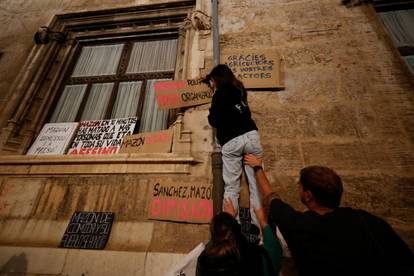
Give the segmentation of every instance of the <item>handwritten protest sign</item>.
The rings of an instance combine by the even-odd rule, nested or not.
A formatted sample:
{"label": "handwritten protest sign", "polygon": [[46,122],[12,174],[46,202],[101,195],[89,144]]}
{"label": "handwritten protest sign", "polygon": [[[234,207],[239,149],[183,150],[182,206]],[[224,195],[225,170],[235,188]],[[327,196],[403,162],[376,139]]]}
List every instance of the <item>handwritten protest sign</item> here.
{"label": "handwritten protest sign", "polygon": [[246,238],[248,242],[255,244],[259,242],[260,238],[259,237],[260,231],[258,227],[252,223],[252,220],[250,212],[250,208],[247,208],[239,207],[239,214],[241,229],[243,234]]}
{"label": "handwritten protest sign", "polygon": [[156,152],[167,153],[171,151],[172,139],[173,134],[171,129],[170,130],[162,131],[145,133],[141,133],[134,135],[125,136],[123,140],[122,146],[119,153],[147,153]]}
{"label": "handwritten protest sign", "polygon": [[98,120],[84,121],[80,122],[80,126],[76,135],[68,152],[69,155],[99,155],[114,154],[118,152],[122,144],[123,138],[124,136],[132,134],[137,120],[136,116],[129,118],[116,119],[102,120]]}
{"label": "handwritten protest sign", "polygon": [[211,100],[213,93],[207,85],[202,83],[198,80],[177,80],[175,81],[161,81],[154,84],[158,107],[161,109],[167,109],[183,107],[192,106],[203,104],[211,102]]}
{"label": "handwritten protest sign", "polygon": [[212,189],[212,185],[195,183],[191,184],[179,182],[162,183],[158,182],[152,186],[151,192],[149,195],[149,201],[148,216],[150,219],[200,223],[209,223],[213,214]]}
{"label": "handwritten protest sign", "polygon": [[237,78],[242,81],[246,88],[283,88],[281,77],[280,63],[281,59],[279,54],[274,50],[259,50],[255,49],[253,50],[228,50],[221,55],[221,62],[229,66]]}
{"label": "handwritten protest sign", "polygon": [[37,138],[28,151],[26,155],[55,155],[64,154],[70,143],[78,126],[78,123],[46,123],[43,127]]}
{"label": "handwritten protest sign", "polygon": [[73,215],[71,219],[60,243],[60,247],[67,248],[90,249],[104,249],[105,246],[108,240],[114,219],[114,213],[110,212],[82,212],[76,211]]}

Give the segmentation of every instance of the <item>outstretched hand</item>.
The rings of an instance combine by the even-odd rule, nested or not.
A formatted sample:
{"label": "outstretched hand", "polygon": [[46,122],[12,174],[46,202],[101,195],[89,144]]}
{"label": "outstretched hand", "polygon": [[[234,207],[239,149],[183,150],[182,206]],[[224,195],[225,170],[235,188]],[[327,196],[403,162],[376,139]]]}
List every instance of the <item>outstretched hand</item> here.
{"label": "outstretched hand", "polygon": [[267,224],[267,216],[264,208],[262,207],[263,208],[255,209],[254,211],[259,222],[261,229],[265,229],[264,228]]}
{"label": "outstretched hand", "polygon": [[262,159],[255,156],[256,155],[250,154],[246,154],[244,157],[244,164],[246,164],[250,166],[251,167],[257,166],[261,166],[262,164]]}
{"label": "outstretched hand", "polygon": [[232,202],[230,198],[225,198],[223,202],[223,211],[228,213],[234,217],[236,217],[237,213],[237,211],[234,207]]}

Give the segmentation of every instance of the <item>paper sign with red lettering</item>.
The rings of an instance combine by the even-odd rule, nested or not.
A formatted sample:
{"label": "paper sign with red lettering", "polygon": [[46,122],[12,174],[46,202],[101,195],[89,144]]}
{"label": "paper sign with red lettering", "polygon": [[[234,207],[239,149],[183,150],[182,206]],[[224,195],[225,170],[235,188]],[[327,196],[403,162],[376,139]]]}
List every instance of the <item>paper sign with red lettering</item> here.
{"label": "paper sign with red lettering", "polygon": [[26,155],[60,155],[65,153],[75,133],[79,123],[46,123],[43,127],[36,139],[28,151]]}
{"label": "paper sign with red lettering", "polygon": [[154,84],[158,107],[161,109],[169,109],[183,107],[193,106],[207,103],[211,102],[213,94],[212,90],[205,84],[202,83],[198,80],[177,80],[175,81],[161,81]]}
{"label": "paper sign with red lettering", "polygon": [[148,215],[149,219],[197,223],[209,223],[213,215],[212,185],[205,183],[194,183],[172,182],[166,183],[162,182],[153,183],[149,198],[149,202]]}
{"label": "paper sign with red lettering", "polygon": [[93,120],[80,122],[80,126],[77,133],[67,154],[72,155],[98,155],[117,154],[121,146],[124,136],[132,134],[137,120],[136,116],[129,118],[124,118],[104,120]]}
{"label": "paper sign with red lettering", "polygon": [[172,130],[167,130],[163,131],[145,133],[141,133],[133,135],[125,136],[123,140],[122,146],[119,153],[149,153],[154,152],[163,153],[167,153],[171,151],[172,139]]}
{"label": "paper sign with red lettering", "polygon": [[279,53],[275,50],[263,50],[254,49],[250,50],[226,50],[221,56],[221,62],[229,66],[237,78],[242,81],[246,88],[283,88],[284,86],[282,82],[281,71],[281,59]]}

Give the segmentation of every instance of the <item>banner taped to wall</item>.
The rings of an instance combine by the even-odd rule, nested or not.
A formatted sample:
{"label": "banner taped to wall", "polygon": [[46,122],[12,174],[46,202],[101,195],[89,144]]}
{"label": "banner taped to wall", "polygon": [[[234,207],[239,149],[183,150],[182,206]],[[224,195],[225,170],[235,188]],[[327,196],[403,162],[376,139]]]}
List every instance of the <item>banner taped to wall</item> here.
{"label": "banner taped to wall", "polygon": [[149,195],[149,200],[148,217],[151,219],[173,221],[199,223],[209,223],[213,214],[212,185],[200,183],[184,183],[181,181],[170,181],[168,182],[163,182],[159,181],[152,185]]}
{"label": "banner taped to wall", "polygon": [[158,108],[163,109],[171,109],[175,108],[193,106],[207,103],[211,102],[213,92],[206,84],[202,84],[200,80],[176,80],[174,81],[165,81],[155,82],[154,87],[155,91],[157,100]]}
{"label": "banner taped to wall", "polygon": [[132,134],[137,121],[137,117],[131,117],[129,118],[123,118],[103,120],[97,120],[81,121],[79,128],[67,154],[72,155],[105,155],[118,153],[123,141],[124,136]]}
{"label": "banner taped to wall", "polygon": [[60,155],[65,153],[75,133],[79,123],[46,123],[43,127],[36,139],[28,151],[26,155]]}
{"label": "banner taped to wall", "polygon": [[281,66],[281,59],[280,55],[276,50],[264,49],[246,49],[240,50],[227,50],[221,54],[221,63],[225,64],[230,67],[237,78],[242,81],[246,88],[283,88],[284,86],[282,81]]}
{"label": "banner taped to wall", "polygon": [[173,134],[171,130],[164,130],[166,131],[151,132],[125,136],[123,140],[122,146],[119,153],[149,153],[153,152],[162,153],[167,153],[171,151],[172,139]]}

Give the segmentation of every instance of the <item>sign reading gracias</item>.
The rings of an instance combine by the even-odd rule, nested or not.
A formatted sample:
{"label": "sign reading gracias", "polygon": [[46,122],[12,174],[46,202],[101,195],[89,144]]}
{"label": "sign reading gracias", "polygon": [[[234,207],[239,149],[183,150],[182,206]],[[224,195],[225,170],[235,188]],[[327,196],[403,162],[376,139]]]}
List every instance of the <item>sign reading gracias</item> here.
{"label": "sign reading gracias", "polygon": [[108,240],[114,219],[114,213],[110,212],[84,212],[76,211],[73,215],[60,243],[60,247],[66,248],[87,249],[104,249]]}
{"label": "sign reading gracias", "polygon": [[226,50],[221,56],[221,62],[227,65],[233,72],[238,79],[241,80],[246,88],[283,88],[281,76],[280,64],[281,60],[280,56],[276,50],[271,50],[267,49],[263,50],[255,49],[250,50]]}

